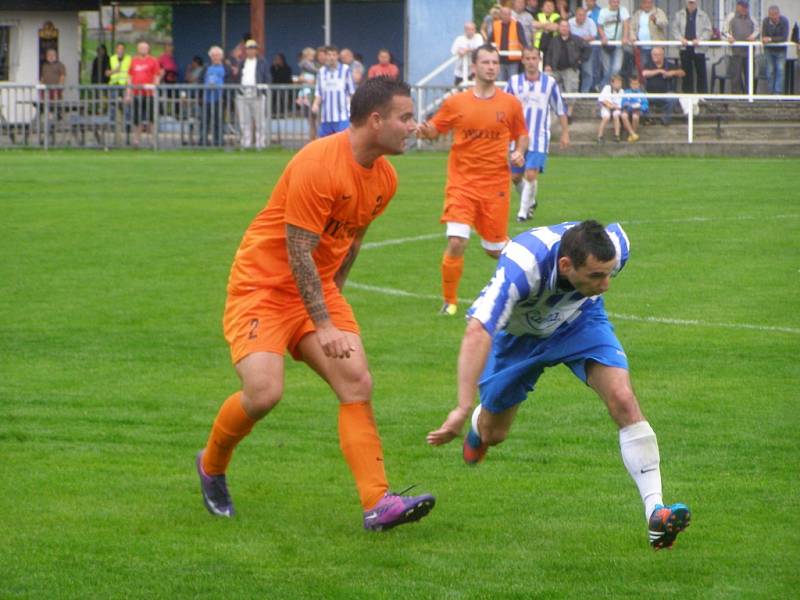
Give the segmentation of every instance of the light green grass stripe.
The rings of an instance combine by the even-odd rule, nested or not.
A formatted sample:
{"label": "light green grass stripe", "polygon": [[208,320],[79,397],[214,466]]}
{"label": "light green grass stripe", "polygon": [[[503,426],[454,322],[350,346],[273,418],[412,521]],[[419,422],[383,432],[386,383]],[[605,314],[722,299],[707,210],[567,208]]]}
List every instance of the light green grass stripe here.
{"label": "light green grass stripe", "polygon": [[[734,329],[800,334],[800,329],[781,326],[772,326],[742,323],[705,322],[700,320],[680,319],[662,317],[629,315],[609,312],[609,316],[622,320],[684,326],[727,328]],[[348,280],[347,287],[363,290],[386,295],[426,300],[441,300],[440,296],[429,294],[422,294],[391,288],[363,284]],[[472,300],[460,299],[459,304],[471,304]]]}

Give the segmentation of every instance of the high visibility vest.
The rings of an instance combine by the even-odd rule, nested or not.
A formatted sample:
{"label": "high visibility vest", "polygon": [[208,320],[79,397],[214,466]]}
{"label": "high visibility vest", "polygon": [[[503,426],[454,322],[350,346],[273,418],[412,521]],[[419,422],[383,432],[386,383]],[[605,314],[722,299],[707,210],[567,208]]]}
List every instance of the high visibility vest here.
{"label": "high visibility vest", "polygon": [[[557,22],[560,18],[559,13],[553,11],[548,18],[544,13],[540,12],[536,14],[536,20],[541,23],[545,23],[549,22],[553,23]],[[540,47],[543,30],[536,30],[534,38],[534,45],[538,50]]]}
{"label": "high visibility vest", "polygon": [[[518,22],[513,20],[509,23],[508,36],[508,48],[501,48],[502,31],[503,23],[500,19],[493,21],[492,31],[493,37],[493,43],[498,50],[521,51],[523,47],[518,36]],[[521,61],[521,55],[505,56],[510,61]]]}
{"label": "high visibility vest", "polygon": [[[109,85],[127,85],[129,81],[129,73],[132,57],[127,54],[123,56],[120,67],[120,60],[116,54],[113,54],[110,58],[110,65],[112,72],[109,79]],[[114,72],[119,66],[119,72]]]}

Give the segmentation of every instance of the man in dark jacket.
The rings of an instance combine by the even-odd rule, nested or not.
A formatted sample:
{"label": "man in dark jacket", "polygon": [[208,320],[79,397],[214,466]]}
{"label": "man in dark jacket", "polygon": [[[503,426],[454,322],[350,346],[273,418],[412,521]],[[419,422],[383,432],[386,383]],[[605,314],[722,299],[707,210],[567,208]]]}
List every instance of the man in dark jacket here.
{"label": "man in dark jacket", "polygon": [[[553,74],[562,92],[569,93],[579,92],[580,66],[584,60],[591,51],[590,47],[584,39],[571,33],[569,22],[565,19],[559,22],[558,35],[549,42],[544,60],[545,72]],[[569,104],[567,110],[568,117],[572,115],[572,104]]]}
{"label": "man in dark jacket", "polygon": [[780,13],[780,9],[776,6],[769,6],[768,15],[762,22],[762,41],[765,46],[766,67],[768,84],[768,93],[773,94],[782,94],[784,90],[784,78],[787,53],[786,46],[772,46],[768,44],[783,44],[789,40],[790,28],[788,19]]}
{"label": "man in dark jacket", "polygon": [[270,83],[269,67],[264,59],[258,56],[258,43],[254,40],[248,40],[245,44],[245,58],[239,65],[237,82],[241,86],[236,95],[236,109],[238,117],[241,135],[240,141],[242,148],[246,149],[251,147],[255,135],[255,149],[263,149],[266,143],[265,130],[265,122],[266,98],[263,91],[259,91],[256,86]]}

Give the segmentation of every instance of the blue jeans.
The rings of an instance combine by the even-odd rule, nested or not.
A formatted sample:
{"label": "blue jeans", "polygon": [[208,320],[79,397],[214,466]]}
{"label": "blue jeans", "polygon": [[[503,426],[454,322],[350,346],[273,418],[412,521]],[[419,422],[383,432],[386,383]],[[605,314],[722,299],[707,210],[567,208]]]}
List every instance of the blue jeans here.
{"label": "blue jeans", "polygon": [[595,78],[595,73],[597,69],[597,62],[599,59],[599,48],[592,48],[589,58],[581,64],[580,73],[581,71],[580,88],[580,93],[587,93],[593,91],[598,78]]}
{"label": "blue jeans", "polygon": [[624,52],[622,46],[608,46],[601,49],[601,55],[603,70],[603,74],[602,79],[599,85],[600,89],[609,84],[612,75],[619,73],[622,67]]}
{"label": "blue jeans", "polygon": [[773,52],[769,50],[765,52],[766,62],[766,71],[768,87],[768,93],[773,94],[782,94],[784,89],[784,79],[786,56],[785,52]]}

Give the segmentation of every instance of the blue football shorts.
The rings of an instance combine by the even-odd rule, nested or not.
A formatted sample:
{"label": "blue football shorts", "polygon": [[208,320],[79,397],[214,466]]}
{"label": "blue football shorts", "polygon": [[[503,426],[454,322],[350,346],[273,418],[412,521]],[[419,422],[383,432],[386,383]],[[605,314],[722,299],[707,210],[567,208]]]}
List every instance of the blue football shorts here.
{"label": "blue football shorts", "polygon": [[337,133],[346,130],[349,126],[349,120],[342,120],[344,121],[332,122],[322,122],[319,127],[318,132],[318,137],[323,137]]}
{"label": "blue football shorts", "polygon": [[479,393],[482,406],[493,413],[498,413],[524,401],[535,385],[545,368],[565,363],[585,384],[587,361],[591,360],[606,366],[628,369],[627,358],[600,300],[574,321],[559,329],[548,338],[538,338],[530,335],[516,336],[501,332],[495,335],[491,352],[479,382]]}
{"label": "blue football shorts", "polygon": [[547,154],[535,151],[527,151],[525,155],[525,166],[521,167],[511,166],[511,170],[513,174],[522,174],[526,170],[537,170],[542,174],[544,172],[547,159]]}

